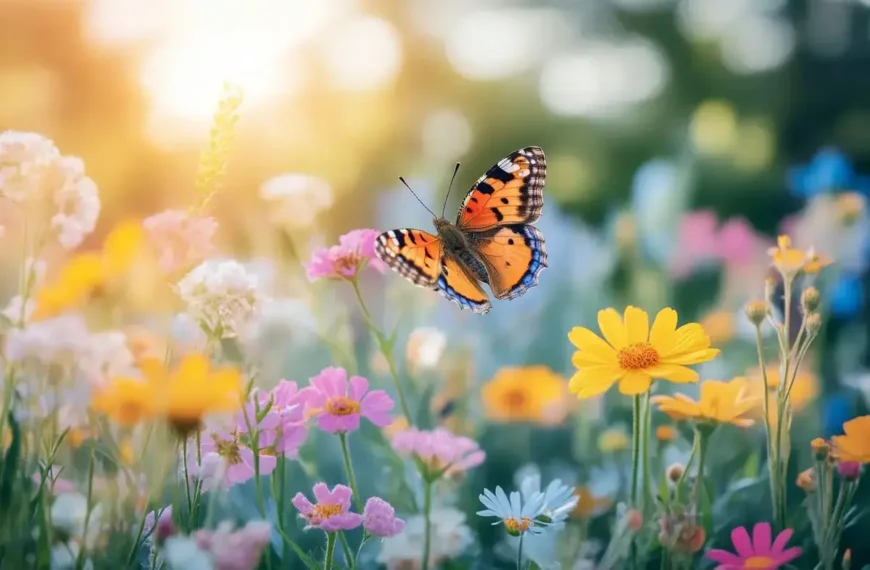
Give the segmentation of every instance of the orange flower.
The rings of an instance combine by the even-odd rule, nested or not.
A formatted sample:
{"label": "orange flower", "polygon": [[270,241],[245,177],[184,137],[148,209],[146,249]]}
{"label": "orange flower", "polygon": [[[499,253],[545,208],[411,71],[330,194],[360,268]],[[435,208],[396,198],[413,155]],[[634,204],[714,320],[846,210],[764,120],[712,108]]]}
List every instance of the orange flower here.
{"label": "orange flower", "polygon": [[557,424],[564,420],[567,410],[567,383],[562,377],[545,366],[530,366],[514,368],[503,368],[488,382],[483,387],[481,393],[486,415],[495,421],[508,422],[527,422],[547,424]]}

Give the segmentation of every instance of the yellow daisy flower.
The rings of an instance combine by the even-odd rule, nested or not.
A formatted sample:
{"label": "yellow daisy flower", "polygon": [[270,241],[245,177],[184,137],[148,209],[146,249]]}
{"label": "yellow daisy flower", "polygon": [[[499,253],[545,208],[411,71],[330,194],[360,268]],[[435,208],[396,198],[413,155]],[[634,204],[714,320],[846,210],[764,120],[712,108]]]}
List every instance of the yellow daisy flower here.
{"label": "yellow daisy flower", "polygon": [[604,339],[585,327],[575,327],[569,334],[569,339],[578,349],[571,360],[578,371],[569,381],[569,390],[580,398],[588,398],[604,393],[618,381],[620,392],[627,395],[636,395],[648,391],[654,378],[680,383],[698,382],[698,374],[686,366],[711,360],[719,354],[719,350],[710,348],[710,339],[700,324],[692,323],[677,328],[677,312],[670,308],[660,310],[650,328],[648,314],[639,308],[628,306],[622,319],[614,308],[598,311],[598,323]]}
{"label": "yellow daisy flower", "polygon": [[132,427],[155,414],[155,395],[154,386],[149,382],[134,378],[119,377],[114,379],[103,389],[96,392],[92,399],[92,407],[95,411],[104,413],[120,425],[128,427]]}
{"label": "yellow daisy flower", "polygon": [[855,418],[849,421],[844,423],[843,428],[845,435],[832,437],[832,441],[834,448],[834,453],[838,460],[865,463],[870,463],[870,415]]}
{"label": "yellow daisy flower", "polygon": [[488,382],[482,387],[481,394],[485,412],[488,418],[501,422],[528,422],[548,424],[557,424],[565,418],[567,411],[567,384],[565,380],[546,366],[526,366],[528,367],[503,368]]}
{"label": "yellow daisy flower", "polygon": [[703,318],[700,323],[704,330],[709,336],[712,342],[718,344],[724,344],[730,342],[734,337],[736,330],[734,312],[725,310],[715,310],[706,314]]}
{"label": "yellow daisy flower", "polygon": [[696,401],[683,394],[654,396],[651,401],[657,404],[660,410],[675,420],[687,420],[701,423],[732,424],[741,427],[751,426],[754,422],[745,416],[754,410],[757,404],[757,400],[749,396],[747,390],[747,381],[743,378],[737,378],[729,382],[708,380],[701,383],[699,397]]}
{"label": "yellow daisy flower", "polygon": [[809,260],[808,252],[792,247],[792,243],[790,237],[786,235],[779,235],[776,247],[770,249],[768,252],[771,257],[773,264],[786,280],[791,280],[804,266]]}

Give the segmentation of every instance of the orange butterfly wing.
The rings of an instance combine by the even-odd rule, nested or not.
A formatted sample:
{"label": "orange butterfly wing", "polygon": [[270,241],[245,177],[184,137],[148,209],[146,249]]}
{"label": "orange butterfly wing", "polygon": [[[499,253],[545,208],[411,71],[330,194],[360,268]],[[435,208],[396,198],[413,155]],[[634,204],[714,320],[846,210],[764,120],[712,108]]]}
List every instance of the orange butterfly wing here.
{"label": "orange butterfly wing", "polygon": [[439,238],[422,230],[412,229],[398,229],[381,233],[377,238],[375,244],[376,255],[398,273],[414,284],[422,287],[435,288],[442,273],[442,244]]}
{"label": "orange butterfly wing", "polygon": [[441,277],[438,279],[437,288],[444,297],[458,304],[464,309],[470,309],[477,314],[486,314],[492,308],[488,297],[477,280],[466,270],[465,266],[461,264],[451,255],[446,255],[443,260]]}
{"label": "orange butterfly wing", "polygon": [[544,239],[540,231],[530,225],[517,224],[498,228],[486,234],[471,234],[479,237],[473,246],[483,260],[489,277],[489,284],[496,298],[505,300],[517,298],[536,285],[541,272],[548,265]]}
{"label": "orange butterfly wing", "polygon": [[540,216],[543,205],[543,189],[546,178],[546,161],[542,150],[537,147],[528,147],[512,153],[492,167],[476,182],[463,201],[456,224],[463,230],[476,232],[489,230],[499,226],[514,224],[527,224],[535,222]]}

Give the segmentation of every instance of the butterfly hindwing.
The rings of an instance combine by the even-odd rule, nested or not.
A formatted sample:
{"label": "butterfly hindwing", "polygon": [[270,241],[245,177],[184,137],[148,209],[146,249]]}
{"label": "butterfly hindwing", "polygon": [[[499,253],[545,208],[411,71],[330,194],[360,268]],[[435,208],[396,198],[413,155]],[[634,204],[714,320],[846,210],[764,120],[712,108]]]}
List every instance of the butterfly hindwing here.
{"label": "butterfly hindwing", "polygon": [[489,275],[489,283],[496,298],[503,299],[513,299],[523,295],[528,289],[536,285],[541,272],[547,265],[547,256],[543,236],[540,231],[530,225],[516,224],[498,228],[484,235],[474,242],[474,247],[483,260]]}
{"label": "butterfly hindwing", "polygon": [[448,299],[460,305],[463,309],[467,308],[478,314],[485,314],[492,308],[488,297],[481,287],[477,279],[473,277],[463,264],[451,255],[445,255],[442,265],[441,274],[437,282],[437,290]]}
{"label": "butterfly hindwing", "polygon": [[492,167],[476,182],[463,201],[457,221],[457,226],[466,231],[480,232],[504,225],[533,223],[540,217],[543,204],[543,189],[546,177],[546,161],[542,150],[537,147],[527,147],[512,153]]}
{"label": "butterfly hindwing", "polygon": [[378,257],[410,282],[421,287],[436,287],[442,272],[442,247],[441,240],[437,237],[424,231],[415,229],[398,229],[381,233],[376,239],[375,250]]}

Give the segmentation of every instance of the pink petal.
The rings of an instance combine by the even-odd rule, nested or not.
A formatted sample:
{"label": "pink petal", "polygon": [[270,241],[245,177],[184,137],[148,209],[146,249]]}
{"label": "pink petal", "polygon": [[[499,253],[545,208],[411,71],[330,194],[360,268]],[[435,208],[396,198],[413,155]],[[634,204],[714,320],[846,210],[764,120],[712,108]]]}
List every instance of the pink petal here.
{"label": "pink petal", "polygon": [[731,531],[731,539],[737,553],[742,557],[747,558],[754,555],[754,553],[751,540],[747,531],[744,527],[737,527]]}
{"label": "pink petal", "polygon": [[725,550],[717,549],[711,549],[706,556],[710,559],[721,564],[731,565],[732,564],[741,565],[742,559],[736,555]]}
{"label": "pink petal", "polygon": [[784,551],[777,556],[777,562],[780,564],[785,564],[794,560],[799,557],[802,553],[802,549],[799,547],[793,547]]}
{"label": "pink petal", "polygon": [[[299,397],[303,402],[306,409],[321,409],[325,406],[327,398],[328,397],[315,386],[310,387],[306,387],[299,392]],[[313,383],[315,379],[311,379]]]}
{"label": "pink petal", "polygon": [[261,476],[265,475],[268,476],[273,472],[277,465],[277,460],[276,456],[272,455],[264,454],[259,455],[259,472]]}
{"label": "pink petal", "polygon": [[793,534],[793,529],[785,529],[776,537],[771,548],[773,555],[779,555],[783,550]]}
{"label": "pink petal", "polygon": [[313,511],[313,504],[299,491],[293,498],[291,502],[302,514],[306,515],[310,515]]}
{"label": "pink petal", "polygon": [[363,397],[368,389],[369,383],[365,378],[358,376],[353,376],[350,380],[350,385],[348,393],[349,398],[355,401],[360,401]]}
{"label": "pink petal", "polygon": [[771,540],[771,527],[769,523],[757,523],[753,529],[753,543],[752,545],[755,555],[760,556],[767,556],[770,554]]}
{"label": "pink petal", "polygon": [[313,491],[315,498],[318,503],[332,503],[332,494],[329,490],[327,485],[322,482],[314,484]]}
{"label": "pink petal", "polygon": [[374,390],[365,395],[361,402],[361,414],[378,427],[384,427],[393,422],[390,413],[394,406],[393,400],[382,390]]}

